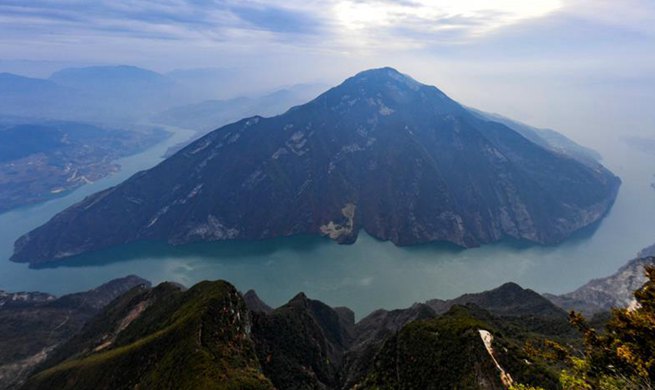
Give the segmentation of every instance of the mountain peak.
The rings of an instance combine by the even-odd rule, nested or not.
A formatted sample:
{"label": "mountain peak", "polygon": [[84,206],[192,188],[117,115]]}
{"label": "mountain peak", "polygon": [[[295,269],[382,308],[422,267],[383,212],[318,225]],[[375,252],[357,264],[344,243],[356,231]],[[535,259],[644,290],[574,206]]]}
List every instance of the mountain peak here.
{"label": "mountain peak", "polygon": [[304,302],[309,301],[309,299],[304,292],[300,292],[294,296],[289,302],[289,303],[294,302]]}
{"label": "mountain peak", "polygon": [[75,254],[140,240],[165,240],[173,244],[215,240],[262,239],[303,234],[323,235],[342,243],[352,243],[361,229],[379,239],[405,245],[444,240],[467,248],[508,238],[546,244],[560,242],[570,234],[602,218],[613,203],[620,180],[600,166],[591,167],[536,144],[501,123],[482,119],[432,86],[421,84],[393,69],[383,68],[361,72],[308,103],[271,118],[254,117],[229,124],[199,139],[155,167],[107,191],[92,196],[57,215],[45,225],[20,238],[15,245],[14,261],[42,262],[61,259]]}
{"label": "mountain peak", "polygon": [[372,75],[376,76],[391,77],[410,77],[401,73],[394,68],[386,66],[387,67],[373,68],[369,69],[358,72],[354,77],[356,78],[361,77],[372,76]]}
{"label": "mountain peak", "polygon": [[505,292],[522,293],[532,290],[529,290],[525,289],[516,283],[514,282],[507,282],[502,285],[491,291]]}
{"label": "mountain peak", "polygon": [[243,296],[244,301],[249,310],[255,312],[259,312],[270,313],[273,309],[268,305],[260,299],[255,290],[251,289],[246,292]]}
{"label": "mountain peak", "polygon": [[393,117],[395,113],[403,112],[407,116],[420,117],[438,115],[460,114],[464,111],[462,106],[450,98],[436,87],[423,84],[391,67],[382,67],[363,71],[347,79],[341,84],[331,89],[312,102],[317,107],[328,107],[332,111],[342,115],[349,113],[358,118],[366,117],[374,111],[383,117]]}
{"label": "mountain peak", "polygon": [[366,70],[358,73],[354,76],[348,79],[343,83],[353,82],[359,84],[363,83],[374,84],[384,83],[388,86],[396,85],[396,87],[400,86],[408,88],[417,92],[422,87],[428,87],[428,86],[418,82],[408,75],[404,74],[393,68],[389,67],[383,67],[381,68],[375,68]]}

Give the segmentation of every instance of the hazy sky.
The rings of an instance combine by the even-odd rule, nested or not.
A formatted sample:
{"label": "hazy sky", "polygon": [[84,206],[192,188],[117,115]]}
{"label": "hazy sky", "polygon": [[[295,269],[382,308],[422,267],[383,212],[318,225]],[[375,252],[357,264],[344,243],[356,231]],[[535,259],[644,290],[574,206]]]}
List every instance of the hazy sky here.
{"label": "hazy sky", "polygon": [[[652,91],[655,84],[655,0],[291,0],[286,1],[236,0],[165,0],[151,1],[119,0],[0,0],[0,70],[42,76],[63,66],[93,64],[131,64],[163,72],[179,68],[219,67],[231,69],[249,85],[255,84],[267,88],[279,85],[316,81],[334,83],[362,69],[383,66],[393,66],[421,81],[437,85],[463,103],[506,114],[544,126],[570,126],[576,119],[566,115],[566,110],[599,110],[598,104],[609,105],[608,100],[636,100],[624,110],[648,110],[655,101]],[[599,102],[589,103],[589,99],[608,94]]]}

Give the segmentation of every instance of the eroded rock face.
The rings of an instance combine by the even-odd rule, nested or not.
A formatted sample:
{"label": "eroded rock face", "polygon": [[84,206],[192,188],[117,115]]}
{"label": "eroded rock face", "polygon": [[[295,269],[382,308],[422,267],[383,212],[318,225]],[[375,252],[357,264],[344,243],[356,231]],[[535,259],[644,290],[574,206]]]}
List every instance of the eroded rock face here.
{"label": "eroded rock face", "polygon": [[176,245],[199,240],[261,239],[299,234],[325,235],[342,243],[353,242],[362,228],[374,237],[403,245],[445,240],[466,248],[509,238],[548,244],[559,242],[574,232],[599,220],[612,206],[620,180],[596,162],[581,162],[554,148],[536,144],[505,125],[469,111],[436,88],[421,84],[389,67],[362,72],[306,104],[272,118],[253,117],[225,126],[193,143],[154,168],[137,174],[122,184],[89,197],[18,240],[12,260],[35,263],[65,258],[88,251],[139,240],[165,240]]}
{"label": "eroded rock face", "polygon": [[[560,295],[545,294],[546,297],[559,306],[567,310],[576,310],[588,316],[601,312],[608,311],[612,308],[618,308],[629,307],[634,301],[634,291],[640,288],[647,280],[643,268],[648,265],[655,265],[655,257],[650,256],[633,259],[623,266],[614,274],[607,277],[592,280],[572,292]],[[639,255],[652,253],[652,246],[641,251]]]}

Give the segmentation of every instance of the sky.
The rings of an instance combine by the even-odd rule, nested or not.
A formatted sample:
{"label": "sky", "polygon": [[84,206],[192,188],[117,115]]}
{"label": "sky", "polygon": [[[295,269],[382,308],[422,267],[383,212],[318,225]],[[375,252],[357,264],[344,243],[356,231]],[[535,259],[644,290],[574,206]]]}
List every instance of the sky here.
{"label": "sky", "polygon": [[292,0],[282,1],[242,0],[0,0],[0,70],[41,77],[63,67],[105,64],[130,64],[162,72],[192,68],[216,68],[231,72],[236,80],[241,80],[244,92],[306,82],[336,83],[361,70],[389,65],[422,81],[437,86],[464,104],[500,113],[544,127],[575,127],[576,111],[591,115],[594,110],[618,110],[608,96],[624,105],[617,114],[626,116],[652,107],[655,82],[655,0]]}

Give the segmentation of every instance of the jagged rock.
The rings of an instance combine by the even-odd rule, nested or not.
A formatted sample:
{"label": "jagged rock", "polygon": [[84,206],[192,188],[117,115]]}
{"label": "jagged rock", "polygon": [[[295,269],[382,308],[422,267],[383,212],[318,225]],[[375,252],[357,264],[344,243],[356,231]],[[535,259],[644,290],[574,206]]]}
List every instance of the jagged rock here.
{"label": "jagged rock", "polygon": [[[300,293],[284,305],[272,311],[247,309],[245,295],[260,307],[262,303],[252,291],[242,296],[226,281],[200,283],[187,290],[174,283],[163,283],[153,288],[142,285],[130,290],[111,302],[73,337],[41,360],[36,372],[25,384],[24,389],[171,388],[333,389],[402,388],[469,388],[500,389],[512,380],[549,389],[560,388],[552,370],[537,356],[527,355],[523,347],[526,341],[539,341],[546,335],[574,341],[579,335],[561,330],[568,325],[566,317],[541,297],[514,284],[508,284],[486,292],[466,295],[451,301],[447,312],[438,315],[428,304],[416,304],[406,309],[387,311],[379,309],[355,324],[353,311],[344,307],[334,308]],[[488,311],[470,302],[478,302],[494,311]],[[469,302],[465,307],[452,302]]]}

